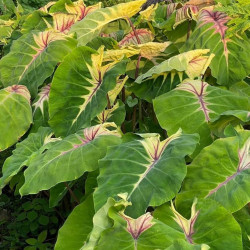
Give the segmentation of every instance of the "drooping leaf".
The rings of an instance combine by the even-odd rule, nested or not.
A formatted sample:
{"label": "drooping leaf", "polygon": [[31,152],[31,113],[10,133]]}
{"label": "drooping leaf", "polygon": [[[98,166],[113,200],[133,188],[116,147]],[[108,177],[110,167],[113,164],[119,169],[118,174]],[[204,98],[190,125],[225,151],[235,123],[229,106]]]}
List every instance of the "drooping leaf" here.
{"label": "drooping leaf", "polygon": [[[171,207],[167,204],[165,204],[156,209],[153,214],[155,218],[163,222],[163,223],[180,232],[184,235],[186,242],[188,242],[190,247],[200,243],[204,248],[200,249],[221,249],[226,248],[231,250],[236,249],[242,249],[241,234],[240,228],[238,224],[230,213],[216,202],[211,200],[207,200],[198,202],[198,204],[196,199],[193,204],[192,203],[187,208],[190,219],[187,219],[180,214],[180,213],[176,211],[172,203]],[[194,247],[189,249],[195,249]],[[190,206],[191,208],[191,214],[190,211]]]}
{"label": "drooping leaf", "polygon": [[124,19],[132,17],[134,15],[140,11],[142,4],[147,0],[138,0],[132,2],[126,3],[122,3],[118,5],[112,6],[114,7],[103,8],[95,11],[86,16],[83,20],[75,24],[72,28],[72,32],[76,32],[79,45],[85,45],[94,38],[99,35],[99,34],[104,26],[105,25],[113,21],[120,19]]}
{"label": "drooping leaf", "polygon": [[250,171],[250,153],[249,149],[250,145],[250,131],[242,131],[238,136],[220,139],[216,140],[213,144],[203,149],[188,168],[188,172],[183,185],[181,194],[177,196],[178,204],[182,203],[188,204],[193,197],[212,199],[217,201],[230,211],[234,212],[240,209],[250,201],[250,196],[248,191],[250,187],[249,185],[250,181],[249,175]]}
{"label": "drooping leaf", "polygon": [[182,52],[187,51],[191,49],[210,49],[211,53],[216,54],[211,63],[210,67],[212,71],[212,75],[217,79],[217,83],[221,85],[231,85],[236,82],[240,81],[248,75],[250,70],[250,64],[249,60],[250,54],[250,41],[244,38],[240,38],[236,36],[228,38],[227,35],[227,28],[226,24],[229,19],[224,13],[218,11],[214,11],[207,9],[203,9],[199,14],[198,18],[198,22],[196,28],[187,41],[187,43],[182,47]]}
{"label": "drooping leaf", "polygon": [[127,58],[131,57],[140,53],[140,49],[135,47],[136,48],[130,47],[126,48],[123,48],[115,50],[108,50],[104,52],[103,57],[103,62],[118,61],[119,61],[126,56]]}
{"label": "drooping leaf", "polygon": [[3,176],[0,179],[0,193],[2,189],[12,178],[14,176],[25,166],[28,166],[31,159],[42,151],[44,150],[44,146],[50,141],[51,137],[53,134],[50,128],[43,128],[41,127],[38,131],[37,133],[31,133],[28,137],[28,138],[21,142],[17,144],[16,148],[13,152],[13,153],[10,157],[6,159],[3,166],[2,171]]}
{"label": "drooping leaf", "polygon": [[140,84],[140,83],[133,82],[127,89],[132,92],[138,97],[151,103],[156,97],[168,92],[176,87],[182,80],[182,73],[175,72],[173,69],[171,72],[169,72],[163,73],[159,75],[155,75],[145,80]]}
{"label": "drooping leaf", "polygon": [[177,55],[163,62],[156,66],[152,67],[149,71],[144,74],[140,75],[136,80],[137,83],[141,83],[145,79],[153,77],[157,75],[160,75],[164,73],[173,72],[180,73],[180,79],[182,79],[184,71],[189,77],[189,78],[193,79],[202,75],[205,71],[210,63],[213,56],[209,56],[205,55],[210,51],[208,50],[194,50],[192,51],[188,51],[188,52]]}
{"label": "drooping leaf", "polygon": [[[150,30],[144,29],[136,29],[135,31],[140,42],[141,43],[143,44],[144,43],[152,42],[154,38],[154,36]],[[132,31],[124,37],[119,43],[119,45],[120,47],[132,45],[136,45],[140,44],[138,42],[135,34],[134,31]]]}
{"label": "drooping leaf", "polygon": [[149,59],[147,60],[152,60],[152,59],[161,55],[166,49],[166,48],[170,46],[171,42],[165,42],[161,43],[155,42],[148,42],[143,44],[139,44],[135,47],[138,47],[140,51],[140,55],[143,57]]}
{"label": "drooping leaf", "polygon": [[18,85],[14,85],[1,90],[0,91],[0,129],[1,133],[0,140],[0,151],[4,150],[12,145],[17,142],[20,137],[27,131],[29,127],[32,122],[32,112],[30,104],[30,94],[26,87]]}
{"label": "drooping leaf", "polygon": [[58,62],[61,62],[65,55],[71,51],[75,47],[76,43],[73,39],[68,37],[62,33],[51,31],[45,31],[43,32],[34,32],[24,35],[14,42],[9,53],[0,60],[0,79],[4,86],[7,86],[15,84],[19,84],[27,86],[32,96],[37,93],[37,89],[44,81],[48,77],[53,73],[54,69]]}
{"label": "drooping leaf", "polygon": [[62,227],[60,229],[58,235],[57,241],[55,246],[55,250],[64,250],[62,249],[69,250],[80,250],[83,245],[92,229],[93,225],[94,207],[92,194],[85,201],[76,207],[74,209],[69,216]]}
{"label": "drooping leaf", "polygon": [[100,166],[100,174],[98,178],[98,187],[94,195],[95,210],[100,209],[105,203],[110,196],[117,199],[117,195],[122,193],[126,196],[128,201],[130,201],[134,204],[125,211],[132,216],[138,216],[144,213],[146,209],[149,205],[156,206],[168,201],[174,197],[180,188],[182,180],[184,179],[186,172],[184,157],[191,154],[194,150],[199,138],[195,135],[185,135],[180,131],[161,142],[158,134],[145,134],[145,139],[128,142],[109,149],[106,157],[99,162]]}
{"label": "drooping leaf", "polygon": [[28,169],[24,171],[25,182],[20,190],[20,194],[23,195],[38,193],[39,191],[48,189],[61,182],[70,181],[74,180],[78,178],[88,171],[95,171],[98,167],[98,160],[105,156],[107,147],[113,145],[120,143],[119,136],[116,131],[109,131],[106,127],[114,125],[112,124],[103,124],[84,129],[75,134],[69,136],[59,142],[53,147],[49,149],[42,154],[32,159]]}
{"label": "drooping leaf", "polygon": [[170,91],[176,87],[182,80],[187,75],[191,78],[199,77],[204,73],[211,60],[213,55],[208,56],[204,55],[209,51],[205,50],[195,50],[172,57],[156,66],[152,67],[149,71],[139,76],[136,80],[128,89],[134,93],[139,97],[150,102],[158,96]]}
{"label": "drooping leaf", "polygon": [[65,136],[75,132],[81,128],[90,126],[91,120],[104,110],[107,104],[107,93],[115,87],[117,77],[125,71],[125,62],[111,61],[113,62],[103,65],[103,48],[100,48],[99,53],[87,47],[79,47],[67,56],[62,64],[58,68],[54,76],[51,86],[49,107],[50,119],[49,123],[55,132],[56,135]]}
{"label": "drooping leaf", "polygon": [[167,130],[169,135],[173,134],[181,127],[184,133],[200,133],[200,145],[197,149],[197,153],[202,148],[212,142],[211,132],[208,123],[212,120],[216,120],[223,113],[227,111],[242,110],[249,110],[248,98],[238,96],[231,92],[226,90],[211,86],[206,83],[199,80],[189,80],[187,79],[175,89],[158,97],[153,101],[155,112],[161,127]]}

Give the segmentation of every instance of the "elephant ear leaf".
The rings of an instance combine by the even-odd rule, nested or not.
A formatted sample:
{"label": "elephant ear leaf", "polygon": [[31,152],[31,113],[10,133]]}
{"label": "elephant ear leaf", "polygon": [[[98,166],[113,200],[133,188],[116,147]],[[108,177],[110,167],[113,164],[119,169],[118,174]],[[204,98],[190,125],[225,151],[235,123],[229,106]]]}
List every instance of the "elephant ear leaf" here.
{"label": "elephant ear leaf", "polygon": [[[152,42],[154,40],[154,36],[152,32],[150,30],[146,29],[137,29],[134,31],[132,31],[128,34],[119,42],[119,46],[122,47],[132,45],[136,45],[140,44],[137,42],[143,43]],[[137,37],[135,36],[135,32],[136,32]]]}
{"label": "elephant ear leaf", "polygon": [[112,7],[104,8],[99,9],[87,15],[84,19],[72,26],[71,32],[76,32],[79,45],[85,45],[100,34],[101,31],[104,26],[109,23],[116,20],[130,18],[141,10],[141,6],[145,3],[146,0],[138,0],[127,3],[123,3],[116,5]]}
{"label": "elephant ear leaf", "polygon": [[28,33],[24,35],[14,42],[9,53],[0,60],[0,79],[4,86],[14,85],[13,83],[27,86],[32,96],[36,95],[38,87],[53,73],[54,69],[58,62],[61,62],[65,55],[71,51],[75,46],[76,44],[74,40],[61,33],[50,30],[49,31]]}
{"label": "elephant ear leaf", "polygon": [[[64,224],[60,229],[58,235],[57,241],[55,246],[55,250],[81,249],[81,248],[87,240],[88,236],[92,229],[93,225],[94,208],[93,201],[93,196],[91,195],[86,198],[87,199],[76,207],[74,209],[68,217]],[[72,231],[75,233],[72,235]]]}
{"label": "elephant ear leaf", "polygon": [[250,202],[250,196],[248,191],[250,187],[250,150],[249,152],[250,144],[250,131],[243,131],[238,134],[238,136],[220,139],[215,141],[213,144],[203,149],[188,168],[188,172],[184,182],[182,192],[177,197],[177,202],[178,206],[184,202],[188,203],[194,196],[202,198],[211,199],[215,200],[220,203],[231,212],[237,211]]}
{"label": "elephant ear leaf", "polygon": [[41,127],[38,131],[37,133],[32,133],[24,140],[16,145],[16,149],[13,152],[12,156],[6,159],[3,166],[2,171],[3,176],[0,179],[0,193],[2,189],[12,178],[14,176],[25,166],[28,166],[31,159],[33,157],[37,154],[42,150],[44,150],[44,146],[49,142],[51,141],[51,137],[53,134],[50,128],[45,128]]}
{"label": "elephant ear leaf", "polygon": [[[65,57],[64,61],[57,69],[51,85],[49,107],[50,119],[49,123],[57,136],[66,136],[75,132],[84,127],[89,127],[92,119],[93,119],[104,110],[107,105],[107,96],[108,92],[115,88],[118,76],[125,72],[125,65],[126,61],[119,62],[118,60],[107,63],[104,64],[104,50],[102,46],[97,52],[87,47],[77,47],[72,53]],[[120,61],[123,57],[119,56]]]}
{"label": "elephant ear leaf", "polygon": [[153,101],[155,112],[161,127],[167,130],[169,135],[173,134],[180,128],[182,128],[184,133],[200,133],[200,149],[208,145],[212,142],[212,138],[209,126],[209,122],[217,119],[223,113],[227,111],[242,110],[248,109],[248,98],[238,96],[229,91],[214,87],[200,80],[189,80],[187,79],[175,89],[158,97]]}
{"label": "elephant ear leaf", "polygon": [[23,136],[30,126],[32,122],[32,111],[30,103],[30,94],[28,90],[25,86],[19,85],[14,85],[1,90],[0,91],[0,129],[1,133],[0,140],[0,152],[6,149],[11,146],[19,140],[21,136]]}
{"label": "elephant ear leaf", "polygon": [[[226,245],[229,250],[238,249],[242,249],[241,232],[240,227],[230,212],[213,200],[202,200],[197,202],[196,198],[193,203],[191,203],[186,212],[189,216],[189,219],[187,219],[175,209],[174,205],[169,206],[168,204],[164,204],[156,209],[153,214],[154,218],[162,222],[171,228],[182,232],[188,247],[183,249],[198,249],[196,248],[189,248],[192,246],[201,245],[200,249],[223,249]],[[190,205],[191,207],[191,213],[190,210]]]}
{"label": "elephant ear leaf", "polygon": [[179,73],[181,80],[183,77],[183,73],[187,74],[189,78],[193,79],[197,77],[200,77],[204,73],[207,68],[213,57],[213,55],[207,56],[209,55],[205,55],[210,51],[206,49],[205,50],[197,49],[198,50],[189,51],[175,56],[163,62],[158,65],[153,67],[147,72],[139,76],[136,80],[137,83],[140,83],[146,79],[150,79],[150,78],[158,76],[164,73],[166,74],[171,72],[172,74],[175,73]]}
{"label": "elephant ear leaf", "polygon": [[106,157],[99,162],[100,166],[100,174],[98,178],[98,187],[94,194],[95,209],[97,210],[101,208],[109,197],[117,199],[117,195],[122,194],[134,204],[126,209],[126,213],[132,216],[139,216],[144,213],[146,209],[149,205],[156,206],[168,201],[174,197],[179,190],[182,182],[186,174],[186,167],[184,157],[193,153],[198,141],[198,135],[186,135],[180,131],[163,141],[160,141],[158,134],[146,134],[143,139],[125,143],[109,148]]}
{"label": "elephant ear leaf", "polygon": [[204,74],[207,68],[213,57],[213,54],[207,56],[208,50],[194,50],[188,52],[182,53],[167,60],[162,62],[158,65],[153,67],[147,72],[139,76],[136,80],[136,82],[131,85],[129,89],[133,92],[139,97],[150,102],[155,98],[160,95],[165,93],[173,89],[184,79],[186,75],[192,79],[199,77]]}
{"label": "elephant ear leaf", "polygon": [[69,136],[60,141],[55,145],[43,153],[33,158],[28,167],[24,172],[25,182],[20,191],[20,195],[35,194],[42,190],[46,190],[62,182],[75,180],[81,176],[86,172],[92,172],[98,168],[98,160],[104,157],[108,146],[116,145],[120,143],[120,136],[116,130],[109,131],[108,127],[112,127],[115,125],[111,123],[106,123],[81,130],[77,133]]}
{"label": "elephant ear leaf", "polygon": [[[153,218],[153,217],[149,212],[141,215],[140,217],[133,218],[128,216],[124,213],[124,209],[130,205],[127,201],[121,200],[109,208],[108,213],[109,219],[113,220],[113,226],[111,226],[107,229],[103,231],[98,242],[94,248],[100,250],[110,248],[113,250],[118,249],[122,250],[131,249],[143,249],[147,246],[150,246],[150,249],[164,249],[172,244],[173,240],[184,240],[184,235],[178,231]],[[112,239],[112,246],[109,245]],[[82,249],[91,249],[83,247]],[[154,237],[156,233],[158,237]]]}
{"label": "elephant ear leaf", "polygon": [[213,77],[217,78],[217,83],[221,85],[231,85],[244,79],[248,74],[250,70],[250,63],[249,59],[250,55],[250,44],[249,40],[235,36],[229,38],[227,35],[227,31],[228,27],[226,25],[229,19],[226,14],[218,11],[214,11],[207,9],[202,9],[199,14],[197,26],[181,50],[182,52],[187,51],[191,49],[210,49],[211,53],[216,54],[212,61],[210,65]]}

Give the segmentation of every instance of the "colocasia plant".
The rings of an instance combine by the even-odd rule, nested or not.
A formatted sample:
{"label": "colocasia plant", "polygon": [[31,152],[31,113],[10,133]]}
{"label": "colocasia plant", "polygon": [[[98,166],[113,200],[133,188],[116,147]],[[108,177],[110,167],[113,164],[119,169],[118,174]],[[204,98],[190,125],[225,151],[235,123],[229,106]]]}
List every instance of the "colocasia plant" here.
{"label": "colocasia plant", "polygon": [[10,26],[16,22],[7,18],[0,20],[1,29],[6,29],[6,36],[1,35],[4,55],[0,61],[0,152],[14,145],[12,155],[3,163],[0,184],[1,191],[17,174],[25,177],[18,189],[21,196],[35,194],[43,190],[49,190],[51,207],[57,206],[68,191],[76,198],[72,190],[78,179],[85,182],[84,195],[75,200],[79,203],[73,210],[59,231],[55,249],[141,250],[166,249],[170,250],[189,249],[220,249],[234,250],[249,249],[250,156],[249,107],[249,78],[250,66],[249,17],[250,4],[243,0],[215,1],[191,0],[185,3],[168,1],[149,6],[143,10],[146,0],[137,0],[105,8],[100,3],[87,7],[83,1],[59,0],[20,18],[18,25]]}

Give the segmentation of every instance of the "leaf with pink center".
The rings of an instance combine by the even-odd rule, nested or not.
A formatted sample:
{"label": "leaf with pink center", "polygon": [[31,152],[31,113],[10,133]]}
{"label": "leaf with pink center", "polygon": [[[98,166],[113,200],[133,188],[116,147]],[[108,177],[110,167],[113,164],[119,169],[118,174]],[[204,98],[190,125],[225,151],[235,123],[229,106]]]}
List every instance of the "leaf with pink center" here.
{"label": "leaf with pink center", "polygon": [[68,13],[77,15],[77,21],[79,21],[86,17],[87,15],[96,10],[101,8],[101,2],[100,2],[96,4],[91,6],[87,6],[85,5],[83,0],[79,0],[75,2],[74,2],[71,4],[65,4],[65,9],[66,9]]}
{"label": "leaf with pink center", "polygon": [[197,20],[197,24],[195,29],[181,50],[182,52],[187,51],[191,49],[210,49],[211,53],[216,54],[211,63],[210,67],[212,71],[212,75],[217,79],[218,84],[223,85],[232,85],[237,82],[242,80],[248,75],[250,68],[250,63],[249,59],[250,55],[250,41],[242,37],[227,37],[227,23],[229,19],[226,14],[218,11],[214,11],[209,8],[200,11]]}
{"label": "leaf with pink center", "polygon": [[183,211],[181,213],[175,209],[174,205],[165,204],[157,208],[156,209],[153,214],[154,218],[168,226],[172,229],[182,232],[186,243],[186,245],[183,241],[178,244],[174,243],[176,245],[185,246],[185,248],[168,248],[171,249],[186,249],[190,250],[201,249],[205,250],[212,249],[222,249],[225,247],[230,250],[237,249],[242,249],[241,232],[240,227],[230,212],[216,202],[211,200],[200,200],[194,199],[194,203],[192,200],[188,205],[180,206],[178,210]]}
{"label": "leaf with pink center", "polygon": [[94,193],[95,209],[97,210],[101,208],[109,197],[118,198],[118,194],[124,194],[127,200],[133,204],[125,210],[125,213],[133,217],[137,217],[145,213],[148,206],[157,206],[173,198],[179,190],[186,173],[186,168],[184,159],[186,155],[192,154],[199,139],[197,135],[186,135],[180,131],[165,140],[161,141],[158,134],[142,134],[140,140],[136,140],[118,145],[110,148],[107,153],[106,157],[100,161],[100,174],[98,178],[98,187]]}
{"label": "leaf with pink center", "polygon": [[232,114],[236,111],[247,111],[249,108],[248,97],[241,97],[230,91],[211,86],[207,83],[200,80],[189,80],[187,79],[175,89],[158,97],[153,101],[155,112],[161,127],[167,130],[169,135],[174,134],[181,127],[184,133],[199,133],[200,137],[200,143],[196,150],[195,154],[199,152],[203,147],[208,145],[214,140],[210,130],[210,122],[218,119],[222,113]]}
{"label": "leaf with pink center", "polygon": [[50,31],[38,32],[33,32],[22,36],[14,42],[9,53],[0,60],[0,79],[4,86],[9,86],[15,84],[19,84],[27,86],[33,97],[36,95],[39,86],[43,84],[44,80],[52,74],[57,64],[63,60],[64,56],[72,50],[76,45],[75,40],[65,35],[65,34],[49,30]]}
{"label": "leaf with pink center", "polygon": [[86,172],[92,172],[98,168],[98,160],[105,156],[108,145],[109,146],[115,145],[120,143],[120,134],[115,130],[109,130],[108,127],[113,127],[114,124],[107,123],[87,128],[65,138],[43,153],[33,158],[27,169],[24,173],[25,178],[25,182],[20,191],[20,195],[35,194],[42,190],[46,190],[62,182],[75,180],[81,176]]}
{"label": "leaf with pink center", "polygon": [[[172,244],[174,240],[184,240],[184,235],[180,232],[155,219],[149,212],[141,215],[140,217],[133,218],[124,214],[124,210],[131,205],[123,200],[115,203],[113,199],[108,199],[113,201],[113,205],[108,209],[107,214],[108,219],[112,221],[112,224],[107,228],[102,231],[96,244],[94,249],[101,250],[104,249],[117,250],[115,249],[124,250],[128,250],[147,249],[151,250],[156,249],[165,249]],[[84,247],[81,249],[92,249],[94,248],[88,248],[88,242],[86,248]],[[112,244],[109,243],[112,241]]]}
{"label": "leaf with pink center", "polygon": [[35,132],[41,126],[46,127],[50,126],[48,124],[49,117],[48,104],[49,100],[50,84],[46,85],[40,89],[36,98],[33,102],[32,104],[33,108],[33,121],[32,132]]}
{"label": "leaf with pink center", "polygon": [[[122,47],[132,45],[138,45],[137,37],[138,38],[139,38],[140,43],[143,43],[152,42],[154,38],[154,36],[150,30],[146,29],[136,29],[134,33],[134,31],[132,31],[128,34],[119,42],[119,46]],[[136,36],[135,34],[136,31]]]}
{"label": "leaf with pink center", "polygon": [[1,133],[0,140],[0,152],[6,149],[11,146],[19,140],[25,133],[29,128],[32,122],[32,112],[30,102],[30,94],[28,90],[25,86],[21,85],[13,85],[6,88],[0,90],[0,135]]}
{"label": "leaf with pink center", "polygon": [[250,202],[250,197],[249,193],[250,185],[250,131],[243,131],[236,136],[217,140],[211,145],[203,149],[188,168],[187,178],[184,181],[182,192],[177,197],[177,204],[189,203],[194,196],[202,198],[211,199],[215,200],[220,203],[231,212],[237,211]]}

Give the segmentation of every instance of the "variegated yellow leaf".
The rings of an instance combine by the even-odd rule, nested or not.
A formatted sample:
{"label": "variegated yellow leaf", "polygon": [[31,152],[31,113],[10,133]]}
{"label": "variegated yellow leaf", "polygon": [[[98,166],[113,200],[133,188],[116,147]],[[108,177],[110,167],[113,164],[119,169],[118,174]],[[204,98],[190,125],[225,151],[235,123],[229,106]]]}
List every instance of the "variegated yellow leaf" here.
{"label": "variegated yellow leaf", "polygon": [[103,58],[103,62],[114,61],[118,61],[122,60],[125,56],[128,58],[138,54],[140,53],[140,49],[131,47],[127,48],[125,48],[117,50],[109,50],[104,52]]}
{"label": "variegated yellow leaf", "polygon": [[121,91],[122,89],[129,77],[127,76],[123,79],[119,79],[118,78],[117,83],[114,89],[108,92],[109,100],[110,100],[110,104],[113,105],[117,97]]}
{"label": "variegated yellow leaf", "polygon": [[156,9],[158,8],[158,2],[156,5],[152,5],[150,6],[146,9],[140,12],[140,16],[141,16],[143,20],[150,21],[153,19],[154,19]]}
{"label": "variegated yellow leaf", "polygon": [[122,3],[108,8],[103,8],[95,11],[86,16],[84,19],[77,23],[72,27],[72,32],[76,32],[79,43],[79,45],[84,45],[100,34],[101,31],[104,26],[105,25],[113,21],[120,19],[125,19],[131,17],[140,11],[141,7],[147,0],[138,0],[130,2],[126,3]]}
{"label": "variegated yellow leaf", "polygon": [[165,49],[172,43],[170,42],[159,43],[155,42],[148,42],[150,43],[140,44],[139,43],[138,47],[140,50],[140,52],[141,56],[150,60],[154,59],[153,58],[158,56],[162,54],[161,53],[165,51]]}
{"label": "variegated yellow leaf", "polygon": [[109,63],[103,63],[104,55],[104,46],[99,49],[98,53],[90,48],[81,46],[76,49],[69,55],[65,58],[64,62],[60,64],[54,76],[51,87],[50,95],[49,110],[51,119],[49,123],[54,130],[56,135],[63,136],[73,133],[84,127],[89,126],[93,119],[104,110],[107,105],[107,97],[108,91],[112,90],[115,87],[118,76],[124,74],[126,61],[119,63],[119,61],[113,61]]}

